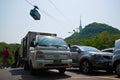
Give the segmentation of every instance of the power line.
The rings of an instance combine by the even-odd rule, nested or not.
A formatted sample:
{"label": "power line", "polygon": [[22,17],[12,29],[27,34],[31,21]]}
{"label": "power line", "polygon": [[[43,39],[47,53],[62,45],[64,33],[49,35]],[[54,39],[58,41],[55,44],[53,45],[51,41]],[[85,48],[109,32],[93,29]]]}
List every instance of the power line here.
{"label": "power line", "polygon": [[25,0],[27,3],[34,7],[34,5],[30,2],[27,0]]}
{"label": "power line", "polygon": [[40,9],[38,10],[43,13],[47,16],[54,20],[57,20],[55,17],[45,12],[44,10]]}
{"label": "power line", "polygon": [[48,0],[55,8],[63,17],[64,15],[57,7],[51,0]]}
{"label": "power line", "polygon": [[55,8],[65,19],[70,20],[59,10],[61,9],[58,9],[56,5],[50,0],[48,0]]}

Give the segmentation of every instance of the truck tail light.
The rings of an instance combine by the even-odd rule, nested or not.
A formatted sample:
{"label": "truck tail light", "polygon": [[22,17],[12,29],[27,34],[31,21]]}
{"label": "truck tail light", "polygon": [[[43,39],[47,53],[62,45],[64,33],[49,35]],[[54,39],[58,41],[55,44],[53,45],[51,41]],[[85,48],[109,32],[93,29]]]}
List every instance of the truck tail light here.
{"label": "truck tail light", "polygon": [[39,51],[36,53],[36,59],[44,58],[43,52]]}
{"label": "truck tail light", "polygon": [[68,52],[68,55],[71,56],[71,52]]}
{"label": "truck tail light", "polygon": [[43,54],[40,50],[39,52],[38,50],[37,55],[42,55]]}

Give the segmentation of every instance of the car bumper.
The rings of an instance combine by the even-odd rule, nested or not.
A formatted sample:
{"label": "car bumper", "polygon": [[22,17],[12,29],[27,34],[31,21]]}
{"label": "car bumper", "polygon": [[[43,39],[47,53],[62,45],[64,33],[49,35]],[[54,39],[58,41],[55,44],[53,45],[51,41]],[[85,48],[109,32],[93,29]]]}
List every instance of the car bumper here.
{"label": "car bumper", "polygon": [[69,60],[35,60],[33,63],[33,68],[36,69],[52,69],[63,68],[67,68],[71,67],[72,61],[72,59],[67,59]]}
{"label": "car bumper", "polygon": [[96,69],[103,69],[112,68],[112,61],[96,61],[93,63],[93,67]]}

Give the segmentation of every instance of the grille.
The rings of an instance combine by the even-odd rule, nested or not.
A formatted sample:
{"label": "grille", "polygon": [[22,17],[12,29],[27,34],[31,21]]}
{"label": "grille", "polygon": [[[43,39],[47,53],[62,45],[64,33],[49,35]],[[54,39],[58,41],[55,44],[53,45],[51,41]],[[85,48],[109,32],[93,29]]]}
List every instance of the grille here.
{"label": "grille", "polygon": [[112,59],[112,56],[103,56],[105,59],[110,60]]}

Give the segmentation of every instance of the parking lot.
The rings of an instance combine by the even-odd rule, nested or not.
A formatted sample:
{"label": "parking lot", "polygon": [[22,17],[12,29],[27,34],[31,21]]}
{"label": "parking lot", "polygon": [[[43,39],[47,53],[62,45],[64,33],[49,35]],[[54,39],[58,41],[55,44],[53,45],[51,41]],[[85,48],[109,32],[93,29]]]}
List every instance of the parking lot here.
{"label": "parking lot", "polygon": [[104,71],[94,71],[93,73],[89,74],[82,74],[81,71],[80,73],[78,69],[73,68],[67,69],[68,70],[64,73],[66,74],[58,74],[60,73],[56,70],[42,71],[36,73],[36,75],[31,75],[28,71],[24,71],[24,69],[22,68],[8,68],[4,69],[0,69],[0,80],[120,80],[120,78],[116,75],[113,73],[107,73]]}

